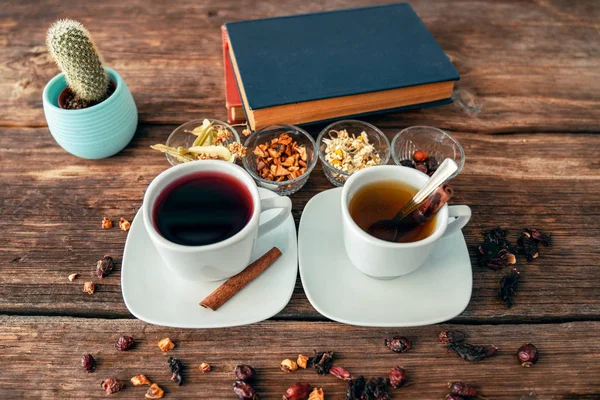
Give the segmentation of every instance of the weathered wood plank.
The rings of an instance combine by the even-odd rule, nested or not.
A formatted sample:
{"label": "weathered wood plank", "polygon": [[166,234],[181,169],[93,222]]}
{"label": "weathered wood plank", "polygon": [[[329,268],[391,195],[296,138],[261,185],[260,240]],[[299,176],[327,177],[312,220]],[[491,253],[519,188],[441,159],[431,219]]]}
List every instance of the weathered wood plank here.
{"label": "weathered wood plank", "polygon": [[[263,399],[279,399],[288,386],[299,381],[306,381],[323,388],[328,399],[343,399],[345,383],[331,376],[318,376],[313,370],[300,370],[288,375],[278,368],[281,360],[301,353],[311,355],[314,349],[336,351],[338,364],[355,375],[384,376],[395,364],[407,368],[410,386],[393,391],[393,398],[442,399],[447,391],[446,382],[459,380],[472,384],[485,396],[491,399],[597,399],[600,395],[600,362],[600,345],[597,339],[600,322],[583,322],[549,325],[522,325],[504,326],[501,330],[491,325],[467,326],[443,325],[401,330],[351,327],[329,322],[266,322],[244,327],[212,330],[185,330],[157,327],[134,320],[115,320],[0,316],[2,347],[0,361],[0,394],[7,398],[106,398],[100,387],[101,380],[112,375],[128,382],[126,388],[113,398],[141,398],[146,389],[133,387],[128,381],[132,376],[142,373],[165,389],[167,398],[233,399],[231,385],[234,379],[233,368],[239,363],[246,363],[256,367],[258,378],[256,388]],[[496,345],[500,350],[494,358],[471,364],[448,352],[437,341],[437,333],[448,328],[460,328],[468,333],[473,343]],[[180,359],[185,365],[184,383],[180,388],[172,384],[166,358],[156,346],[159,339],[169,336],[177,345],[169,354]],[[515,354],[519,346],[527,342],[535,343],[540,353],[540,362],[527,370],[518,364]],[[412,341],[414,349],[402,354],[394,354],[382,344],[383,338],[401,333]],[[118,352],[113,344],[121,334],[132,335],[137,343],[129,352]],[[83,353],[92,353],[98,362],[96,371],[89,375],[81,369],[80,359]],[[213,371],[203,375],[198,369],[201,362],[211,363]]]}
{"label": "weathered wood plank", "polygon": [[[127,234],[116,228],[107,231],[99,229],[102,216],[131,218],[140,205],[144,190],[153,177],[169,166],[162,155],[147,148],[151,144],[165,140],[174,126],[142,126],[131,145],[118,155],[105,160],[88,161],[69,156],[56,145],[45,128],[28,129],[0,128],[0,186],[2,190],[0,209],[0,269],[0,313],[15,313],[115,317],[129,317],[120,293],[120,268],[99,284],[97,294],[91,296],[81,293],[81,281],[71,283],[65,278],[74,271],[90,277],[96,261],[106,253],[120,259]],[[487,136],[455,133],[465,148],[467,160],[463,173],[455,180],[456,194],[455,204],[468,204],[473,210],[473,219],[464,231],[474,264],[481,231],[499,225],[516,231],[524,226],[536,226],[554,234],[555,247],[541,250],[542,256],[532,264],[522,264],[522,283],[513,308],[505,309],[496,298],[496,291],[502,272],[494,272],[474,266],[474,289],[471,304],[455,322],[485,321],[490,322],[549,321],[560,319],[597,319],[600,315],[599,263],[600,255],[600,200],[596,194],[600,189],[600,136],[552,134]],[[309,198],[330,187],[318,165],[303,190],[292,196],[296,222]],[[308,302],[298,281],[290,303],[277,318],[321,318]],[[391,136],[396,130],[385,129]]]}
{"label": "weathered wood plank", "polygon": [[[377,123],[399,123],[403,126],[428,124],[459,131],[513,132],[600,132],[600,4],[592,0],[573,3],[566,1],[501,1],[489,2],[416,0],[411,3],[461,73],[454,104],[438,108],[374,117]],[[67,16],[82,21],[92,32],[108,64],[120,72],[129,85],[136,100],[142,122],[178,123],[204,116],[225,118],[220,37],[220,26],[223,22],[351,7],[386,2],[359,0],[347,1],[337,0],[304,2],[284,1],[255,3],[249,0],[216,4],[206,1],[158,2],[149,7],[145,1],[105,2],[78,7],[75,1],[53,0],[41,3],[29,1],[13,2],[3,8],[0,31],[0,126],[45,126],[41,103],[41,93],[45,84],[57,71],[44,49],[45,31],[54,20]]]}

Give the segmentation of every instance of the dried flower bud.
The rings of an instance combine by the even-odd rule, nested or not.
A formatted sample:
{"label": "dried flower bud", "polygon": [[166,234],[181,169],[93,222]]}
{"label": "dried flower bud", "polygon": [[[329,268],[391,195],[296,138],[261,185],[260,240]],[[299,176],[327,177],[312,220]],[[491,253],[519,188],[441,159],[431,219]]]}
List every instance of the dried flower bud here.
{"label": "dried flower bud", "polygon": [[73,273],[68,276],[68,280],[71,282],[73,282],[79,274],[77,273]]}
{"label": "dried flower bud", "polygon": [[347,381],[352,380],[353,378],[351,374],[348,371],[341,367],[333,365],[328,372],[332,375],[340,379]]}
{"label": "dried flower bud", "polygon": [[296,362],[297,362],[298,367],[305,369],[307,368],[309,357],[299,354]]}
{"label": "dried flower bud", "polygon": [[93,372],[95,368],[95,361],[94,357],[90,354],[85,354],[82,358],[82,366],[85,371],[89,373]]}
{"label": "dried flower bud", "polygon": [[172,350],[175,346],[175,345],[171,340],[169,337],[162,339],[158,342],[158,346],[161,350],[162,352],[166,352]]}
{"label": "dried flower bud", "polygon": [[130,380],[134,387],[135,386],[150,385],[151,383],[147,378],[145,375],[142,374],[132,377]]}
{"label": "dried flower bud", "polygon": [[120,351],[126,351],[132,348],[134,344],[134,340],[133,337],[129,336],[121,336],[117,341],[114,346]]}
{"label": "dried flower bud", "polygon": [[312,361],[314,368],[319,375],[326,375],[329,371],[332,365],[334,352],[328,351],[330,352],[320,352],[316,354]]}
{"label": "dried flower bud", "polygon": [[285,359],[281,362],[280,366],[281,370],[289,373],[298,369],[298,366],[296,362],[292,360],[289,359]]}
{"label": "dried flower bud", "polygon": [[155,383],[154,382],[148,389],[145,395],[145,398],[152,399],[157,399],[162,398],[164,394],[164,390],[161,388]]}
{"label": "dried flower bud", "polygon": [[251,399],[255,398],[256,392],[254,388],[248,383],[240,380],[236,380],[233,384],[233,392],[237,395],[239,399]]}
{"label": "dried flower bud", "polygon": [[308,400],[324,400],[324,391],[321,389],[314,388],[312,392],[310,394],[308,398]]}
{"label": "dried flower bud", "polygon": [[102,229],[108,229],[112,228],[112,220],[106,217],[103,217],[102,222]]}
{"label": "dried flower bud", "polygon": [[406,382],[407,377],[406,376],[406,371],[403,367],[397,366],[390,371],[389,376],[390,385],[395,388],[399,388],[403,386]]}
{"label": "dried flower bud", "polygon": [[172,374],[171,379],[176,385],[181,386],[182,382],[182,379],[181,372],[183,368],[181,361],[173,357],[169,357],[168,359],[168,363],[170,367]]}
{"label": "dried flower bud", "polygon": [[256,374],[254,368],[248,365],[237,365],[235,369],[235,374],[237,379],[241,381],[248,382],[253,382],[255,378]]}
{"label": "dried flower bud", "polygon": [[251,130],[247,127],[242,130],[242,134],[245,136],[249,136],[252,133]]}
{"label": "dried flower bud", "polygon": [[457,343],[461,343],[465,341],[467,337],[467,336],[464,332],[456,330],[446,330],[448,331],[443,331],[439,334],[438,339],[441,343],[446,344],[453,343],[453,342]]}
{"label": "dried flower bud", "polygon": [[529,343],[528,344],[524,344],[518,349],[517,356],[522,366],[528,368],[537,363],[539,356],[537,348],[533,344]]}
{"label": "dried flower bud", "polygon": [[113,258],[107,255],[105,255],[101,260],[97,261],[96,271],[99,278],[103,278],[106,276],[113,270],[114,264]]}
{"label": "dried flower bud", "polygon": [[124,231],[128,231],[129,230],[131,225],[130,222],[123,218],[120,218],[119,223],[119,228]]}
{"label": "dried flower bud", "polygon": [[391,350],[397,353],[402,353],[408,351],[412,347],[411,343],[407,338],[400,336],[396,336],[392,338],[388,338],[384,339],[384,344]]}
{"label": "dried flower bud", "polygon": [[124,386],[124,382],[121,381],[113,377],[109,377],[111,378],[104,379],[101,384],[101,387],[105,390],[106,394],[112,394],[120,391]]}
{"label": "dried flower bud", "polygon": [[475,389],[468,385],[462,382],[448,382],[448,387],[450,390],[452,395],[456,395],[469,398],[472,397],[478,397],[478,394]]}
{"label": "dried flower bud", "polygon": [[426,152],[422,150],[418,149],[420,150],[416,150],[413,154],[413,158],[415,162],[425,162],[428,158],[428,156]]}
{"label": "dried flower bud", "polygon": [[310,383],[296,383],[288,388],[283,396],[282,400],[305,400],[308,396],[312,388]]}
{"label": "dried flower bud", "polygon": [[94,294],[95,290],[95,284],[92,282],[85,282],[84,284],[83,291],[84,293],[88,293],[90,295]]}
{"label": "dried flower bud", "polygon": [[199,368],[202,373],[206,373],[212,370],[209,364],[207,363],[201,363],[200,367]]}

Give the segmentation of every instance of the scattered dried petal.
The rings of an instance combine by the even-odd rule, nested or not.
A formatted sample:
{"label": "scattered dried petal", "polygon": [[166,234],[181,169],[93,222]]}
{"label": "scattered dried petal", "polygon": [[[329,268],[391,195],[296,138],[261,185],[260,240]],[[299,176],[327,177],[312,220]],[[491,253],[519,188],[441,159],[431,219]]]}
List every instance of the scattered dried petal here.
{"label": "scattered dried petal", "polygon": [[85,371],[89,373],[93,372],[95,368],[95,361],[94,357],[90,354],[84,354],[82,358],[82,366]]}
{"label": "scattered dried petal", "polygon": [[402,336],[396,336],[392,338],[388,338],[384,339],[384,344],[391,350],[397,353],[402,353],[408,351],[412,346],[411,342],[406,338]]}
{"label": "scattered dried petal", "polygon": [[372,396],[366,398],[377,400],[390,400],[391,396],[388,391],[387,386],[387,380],[383,378],[372,378],[368,380],[365,386],[365,394]]}
{"label": "scattered dried petal", "polygon": [[480,361],[493,355],[497,352],[497,347],[492,345],[484,346],[474,345],[467,343],[463,343],[451,342],[445,347],[450,350],[454,350],[460,357],[469,362],[473,362]]}
{"label": "scattered dried petal", "polygon": [[310,383],[296,383],[288,388],[283,396],[282,400],[305,400],[308,396],[312,388]]}
{"label": "scattered dried petal", "polygon": [[122,336],[116,341],[115,346],[119,351],[126,351],[130,350],[133,346],[134,344],[134,340],[132,336]]}
{"label": "scattered dried petal", "polygon": [[171,350],[175,347],[175,345],[171,340],[169,337],[162,339],[158,342],[158,346],[161,350],[163,352],[167,352]]}
{"label": "scattered dried petal", "polygon": [[94,294],[95,288],[95,284],[92,282],[85,282],[84,284],[83,291],[84,293],[88,293],[90,295]]}
{"label": "scattered dried petal", "polygon": [[102,229],[108,229],[112,228],[112,220],[106,217],[103,217],[102,222]]}
{"label": "scattered dried petal", "polygon": [[348,371],[341,367],[333,365],[328,372],[332,375],[340,379],[347,381],[352,380],[353,378],[351,374]]}
{"label": "scattered dried petal", "polygon": [[455,342],[457,343],[461,343],[465,341],[467,337],[466,333],[456,330],[447,330],[441,332],[438,337],[439,341],[444,344],[447,344]]}
{"label": "scattered dried petal", "polygon": [[345,400],[364,400],[366,382],[364,377],[361,376],[348,382]]}
{"label": "scattered dried petal", "polygon": [[238,397],[240,399],[254,399],[256,395],[256,390],[248,383],[240,380],[236,380],[232,385],[233,391]]}
{"label": "scattered dried petal", "polygon": [[288,359],[284,359],[281,363],[280,365],[280,369],[285,372],[289,373],[298,369],[298,366],[296,362],[292,360]]}
{"label": "scattered dried petal", "polygon": [[248,382],[253,382],[255,378],[256,374],[255,369],[248,365],[237,365],[235,369],[235,374],[237,379],[241,381]]}
{"label": "scattered dried petal", "polygon": [[130,229],[131,223],[125,219],[124,218],[120,218],[119,223],[119,228],[124,231],[128,231]]}
{"label": "scattered dried petal", "polygon": [[114,266],[114,261],[112,257],[107,255],[105,255],[101,260],[97,261],[96,270],[97,275],[99,278],[103,278],[106,276],[113,270]]}
{"label": "scattered dried petal", "polygon": [[513,303],[513,299],[520,276],[519,271],[515,268],[513,268],[510,273],[501,278],[499,291],[498,294],[499,298],[503,301],[508,308],[512,307]]}
{"label": "scattered dried petal", "polygon": [[517,263],[516,262],[515,252],[507,239],[508,231],[504,230],[499,227],[497,227],[485,233],[484,242],[479,248],[480,255],[479,264],[494,270],[502,269],[508,265]]}
{"label": "scattered dried petal", "polygon": [[391,386],[395,388],[400,388],[406,383],[407,377],[406,371],[403,367],[397,366],[393,368],[392,369],[389,374],[389,381]]}
{"label": "scattered dried petal", "polygon": [[201,363],[200,367],[199,368],[202,373],[206,373],[212,370],[209,364],[207,363]]}
{"label": "scattered dried petal", "polygon": [[305,369],[307,368],[308,360],[309,362],[309,357],[299,354],[296,362],[299,367]]}
{"label": "scattered dried petal", "polygon": [[453,395],[456,395],[466,397],[478,397],[478,394],[475,389],[468,385],[462,382],[448,382],[448,387]]}
{"label": "scattered dried petal", "polygon": [[169,357],[168,359],[168,363],[170,367],[172,374],[171,380],[172,380],[176,385],[181,386],[182,382],[182,379],[181,372],[183,368],[181,361],[173,357]]}
{"label": "scattered dried petal", "polygon": [[547,247],[551,245],[551,236],[543,233],[537,229],[533,229],[525,228],[521,233],[518,238],[517,243],[519,249],[526,257],[529,262],[533,261],[533,260],[539,256],[539,243]]}
{"label": "scattered dried petal", "polygon": [[68,276],[68,280],[72,283],[79,274],[77,273],[73,273]]}
{"label": "scattered dried petal", "polygon": [[330,352],[320,352],[316,354],[312,361],[313,367],[319,375],[326,375],[329,371],[332,365],[334,352],[328,351]]}
{"label": "scattered dried petal", "polygon": [[130,380],[134,387],[135,386],[150,385],[151,383],[147,378],[145,375],[142,374],[132,377]]}
{"label": "scattered dried petal", "polygon": [[161,388],[155,383],[154,382],[148,389],[145,395],[145,398],[152,399],[157,399],[162,398],[164,394],[164,390]]}
{"label": "scattered dried petal", "polygon": [[113,377],[109,377],[109,378],[103,380],[101,384],[101,387],[105,390],[106,394],[112,394],[120,391],[124,386],[124,382]]}
{"label": "scattered dried petal", "polygon": [[321,389],[314,388],[312,392],[310,394],[308,398],[308,400],[324,400],[324,391]]}
{"label": "scattered dried petal", "polygon": [[532,366],[537,363],[539,358],[539,354],[537,349],[535,345],[528,343],[529,344],[524,344],[518,349],[517,356],[522,366],[528,368]]}

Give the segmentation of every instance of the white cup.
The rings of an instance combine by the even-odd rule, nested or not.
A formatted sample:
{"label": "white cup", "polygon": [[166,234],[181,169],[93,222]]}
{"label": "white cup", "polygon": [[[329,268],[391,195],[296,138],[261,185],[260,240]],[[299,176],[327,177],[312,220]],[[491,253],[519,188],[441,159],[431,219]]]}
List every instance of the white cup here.
{"label": "white cup", "polygon": [[[203,160],[183,163],[165,170],[154,179],[148,187],[145,194],[142,209],[144,225],[152,241],[168,268],[185,279],[208,282],[226,279],[240,272],[249,264],[256,239],[280,225],[287,219],[291,212],[291,202],[289,198],[279,196],[261,200],[256,184],[250,175],[242,168],[234,164],[221,161],[207,161]],[[171,182],[191,173],[205,171],[225,173],[233,177],[243,184],[250,192],[253,204],[253,212],[246,226],[233,236],[224,240],[210,245],[190,246],[173,243],[161,235],[156,228],[153,219],[153,211],[155,202],[159,195]],[[259,217],[262,212],[271,209],[282,209],[275,217],[263,224],[259,224]]]}
{"label": "white cup", "polygon": [[405,243],[394,243],[375,238],[360,228],[354,221],[349,213],[348,206],[353,196],[363,186],[378,181],[399,181],[419,189],[429,180],[427,175],[414,169],[398,166],[385,165],[367,168],[352,175],[345,184],[342,191],[341,202],[344,243],[348,255],[355,267],[365,274],[378,279],[392,279],[409,273],[419,268],[434,248],[436,242],[441,238],[456,232],[463,228],[471,218],[471,209],[467,206],[450,206],[446,204],[437,212],[436,225],[432,234],[426,238],[415,242]]}

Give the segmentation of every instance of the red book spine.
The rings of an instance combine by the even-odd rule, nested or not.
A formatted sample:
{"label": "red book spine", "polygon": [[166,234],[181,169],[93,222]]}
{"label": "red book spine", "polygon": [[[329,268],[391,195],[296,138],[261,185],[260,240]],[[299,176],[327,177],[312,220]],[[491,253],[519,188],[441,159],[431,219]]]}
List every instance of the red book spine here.
{"label": "red book spine", "polygon": [[240,97],[231,63],[229,56],[229,45],[227,32],[225,26],[222,26],[223,61],[225,86],[225,96],[228,119],[228,123],[243,123],[247,121],[243,112],[242,101]]}

